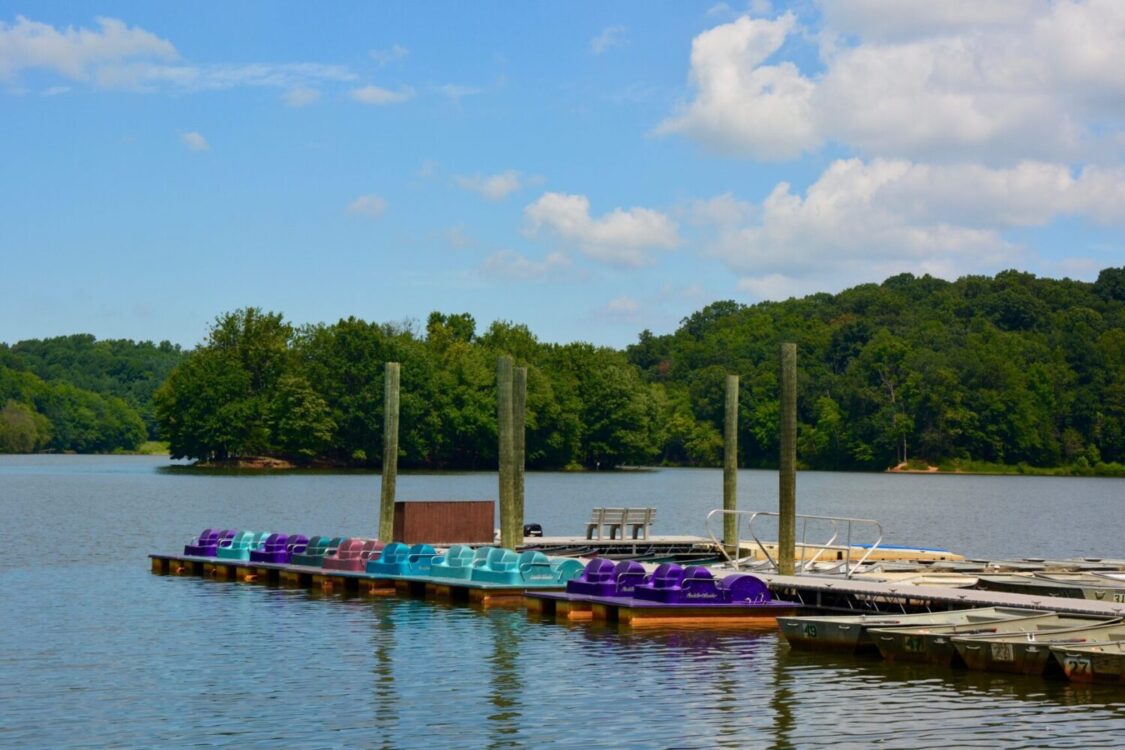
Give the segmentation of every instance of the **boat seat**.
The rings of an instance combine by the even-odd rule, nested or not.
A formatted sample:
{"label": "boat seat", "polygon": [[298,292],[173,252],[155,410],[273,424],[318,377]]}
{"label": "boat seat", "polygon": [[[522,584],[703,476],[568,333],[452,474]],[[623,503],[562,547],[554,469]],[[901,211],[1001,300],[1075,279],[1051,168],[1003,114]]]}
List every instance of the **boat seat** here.
{"label": "boat seat", "polygon": [[187,544],[184,548],[184,555],[191,556],[212,556],[219,543],[220,531],[217,529],[207,528],[202,531],[198,537]]}

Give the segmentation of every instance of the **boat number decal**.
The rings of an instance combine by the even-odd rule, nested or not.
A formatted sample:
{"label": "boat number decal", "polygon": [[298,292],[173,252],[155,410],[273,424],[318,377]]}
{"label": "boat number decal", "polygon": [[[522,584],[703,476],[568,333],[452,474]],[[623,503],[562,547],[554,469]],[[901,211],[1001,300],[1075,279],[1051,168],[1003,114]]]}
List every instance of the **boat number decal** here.
{"label": "boat number decal", "polygon": [[924,639],[917,636],[910,636],[905,639],[904,646],[906,651],[916,653],[922,652],[925,650],[924,645]]}
{"label": "boat number decal", "polygon": [[817,628],[815,624],[805,624],[804,628],[804,632],[807,638],[817,638]]}
{"label": "boat number decal", "polygon": [[993,643],[991,646],[991,654],[993,659],[1000,662],[1010,662],[1014,661],[1012,644],[1006,643]]}
{"label": "boat number decal", "polygon": [[1091,673],[1091,661],[1089,658],[1072,655],[1066,655],[1063,661],[1064,671],[1069,675],[1082,675]]}
{"label": "boat number decal", "polygon": [[1117,603],[1125,603],[1125,593],[1118,592],[1113,594],[1113,601]]}

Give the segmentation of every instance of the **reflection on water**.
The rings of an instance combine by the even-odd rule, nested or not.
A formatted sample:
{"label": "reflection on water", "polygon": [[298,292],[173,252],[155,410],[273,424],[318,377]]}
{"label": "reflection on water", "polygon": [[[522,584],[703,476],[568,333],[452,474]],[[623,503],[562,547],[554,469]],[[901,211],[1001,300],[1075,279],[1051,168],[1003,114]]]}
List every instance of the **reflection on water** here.
{"label": "reflection on water", "polygon": [[[192,533],[214,523],[310,532],[362,532],[373,519],[378,490],[370,476],[205,477],[157,474],[154,459],[61,457],[0,458],[0,515],[11,540],[0,555],[4,618],[0,633],[0,747],[94,748],[99,747],[530,748],[895,747],[1115,747],[1125,732],[1125,695],[1119,686],[1086,686],[1012,675],[992,675],[837,655],[789,651],[773,631],[662,630],[630,632],[599,624],[545,622],[524,613],[405,598],[369,600],[295,589],[150,575],[144,554],[180,545]],[[661,517],[667,532],[699,532],[684,519],[695,518],[719,472],[649,472],[635,485],[623,474],[598,485],[563,474],[540,480],[536,510],[556,527],[579,527],[594,498],[614,497],[631,504],[683,503]],[[411,497],[486,497],[496,478],[485,475],[411,477]],[[1120,514],[1104,514],[1091,533],[1107,554],[1120,556]],[[1001,546],[1016,547],[1026,535],[1008,527],[987,532]],[[564,508],[546,503],[544,485],[571,499]],[[939,515],[926,508],[910,523],[932,527]],[[859,485],[849,477],[839,485],[853,498]],[[940,532],[952,536],[958,520]]]}

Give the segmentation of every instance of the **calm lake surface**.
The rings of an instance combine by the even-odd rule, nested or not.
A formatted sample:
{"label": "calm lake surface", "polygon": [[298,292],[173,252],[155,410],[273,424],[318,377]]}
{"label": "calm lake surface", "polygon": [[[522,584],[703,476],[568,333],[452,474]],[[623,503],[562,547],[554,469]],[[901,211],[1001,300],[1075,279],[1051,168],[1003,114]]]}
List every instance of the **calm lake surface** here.
{"label": "calm lake surface", "polygon": [[[943,748],[1120,747],[1125,745],[1125,689],[891,664],[871,659],[791,652],[774,632],[661,631],[652,633],[534,621],[524,611],[482,610],[423,601],[345,599],[302,591],[150,574],[146,553],[175,551],[205,526],[225,526],[307,533],[373,534],[380,481],[375,474],[203,475],[165,470],[167,459],[147,457],[0,456],[0,514],[6,541],[0,556],[0,748],[268,747],[273,748],[577,748],[844,747]],[[798,476],[799,512],[880,519],[887,543],[945,547],[972,557],[1125,557],[1125,479],[1100,479],[803,473]],[[703,534],[706,512],[722,503],[720,470],[661,470],[623,473],[527,475],[527,520],[542,523],[548,535],[580,534],[592,506],[649,505],[658,508],[657,534]],[[399,476],[399,499],[475,499],[496,497],[496,474],[407,474]],[[739,479],[741,509],[776,510],[776,473],[744,470]]]}

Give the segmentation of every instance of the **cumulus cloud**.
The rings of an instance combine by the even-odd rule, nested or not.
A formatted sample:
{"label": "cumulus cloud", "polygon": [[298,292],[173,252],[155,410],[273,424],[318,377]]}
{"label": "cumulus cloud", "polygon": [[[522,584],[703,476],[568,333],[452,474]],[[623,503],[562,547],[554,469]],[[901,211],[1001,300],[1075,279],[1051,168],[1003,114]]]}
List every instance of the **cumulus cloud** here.
{"label": "cumulus cloud", "polygon": [[461,188],[475,192],[489,200],[496,201],[501,200],[522,187],[520,172],[512,170],[507,170],[501,173],[491,175],[455,176],[455,183]]}
{"label": "cumulus cloud", "polygon": [[206,151],[210,148],[209,144],[203,135],[198,132],[192,131],[181,133],[180,138],[182,142],[189,149],[193,151]]}
{"label": "cumulus cloud", "polygon": [[412,99],[415,95],[414,89],[408,86],[401,87],[396,91],[372,85],[362,87],[354,89],[349,93],[353,99],[364,104],[383,105],[402,103]]}
{"label": "cumulus cloud", "polygon": [[546,228],[565,241],[576,244],[582,253],[594,260],[617,266],[638,267],[651,264],[653,252],[673,249],[679,242],[676,224],[669,217],[655,210],[637,207],[627,209],[617,208],[599,218],[593,218],[590,214],[589,199],[585,196],[548,192],[524,209],[530,233],[537,234]]}
{"label": "cumulus cloud", "polygon": [[741,278],[740,288],[758,298],[778,298],[844,286],[907,271],[951,278],[971,272],[991,272],[1025,259],[1026,251],[1004,237],[1007,229],[1042,226],[1059,217],[1076,216],[1104,223],[1125,224],[1125,169],[1086,168],[1074,173],[1064,165],[1028,162],[1000,170],[972,164],[946,165],[919,164],[904,160],[836,160],[801,197],[782,181],[755,210],[752,221],[737,226],[728,220],[734,215],[724,212],[713,214],[714,237],[709,250]]}
{"label": "cumulus cloud", "polygon": [[659,134],[682,133],[715,151],[763,159],[792,159],[831,140],[871,157],[1012,163],[1021,159],[1080,160],[1121,153],[1115,137],[1125,116],[1125,66],[1118,61],[1125,42],[1125,4],[1112,0],[1076,2],[981,2],[973,0],[927,3],[916,0],[842,0],[823,4],[821,72],[807,75],[783,57],[783,44],[805,32],[791,12],[773,19],[744,17],[701,33],[692,42],[690,77],[694,98],[656,128]]}
{"label": "cumulus cloud", "polygon": [[627,27],[620,25],[612,25],[605,28],[597,35],[590,40],[589,47],[591,53],[595,55],[600,55],[612,47],[620,45],[627,30]]}
{"label": "cumulus cloud", "polygon": [[691,55],[691,77],[696,89],[696,98],[683,111],[658,126],[657,133],[685,133],[715,150],[768,160],[794,157],[819,145],[821,138],[815,126],[812,98],[816,84],[803,76],[791,61],[768,65],[764,62],[778,51],[797,23],[795,14],[787,13],[774,20],[742,18],[702,33],[693,40]]}
{"label": "cumulus cloud", "polygon": [[512,250],[502,250],[485,258],[480,269],[481,273],[491,278],[522,281],[555,279],[570,272],[572,264],[570,258],[562,252],[549,253],[543,260],[534,260]]}
{"label": "cumulus cloud", "polygon": [[348,212],[353,215],[369,218],[379,218],[385,212],[386,206],[386,200],[380,196],[373,194],[358,197],[348,205]]}
{"label": "cumulus cloud", "polygon": [[286,92],[283,98],[287,105],[294,108],[299,108],[311,105],[320,99],[320,92],[316,89],[304,86],[299,86],[290,89]]}
{"label": "cumulus cloud", "polygon": [[98,29],[67,27],[63,30],[19,16],[12,26],[0,21],[0,79],[10,79],[21,70],[38,68],[51,70],[69,79],[85,80],[91,77],[91,71],[103,65],[141,58],[169,60],[177,58],[177,51],[170,42],[138,27],[129,27],[120,20],[109,18],[97,18]]}

